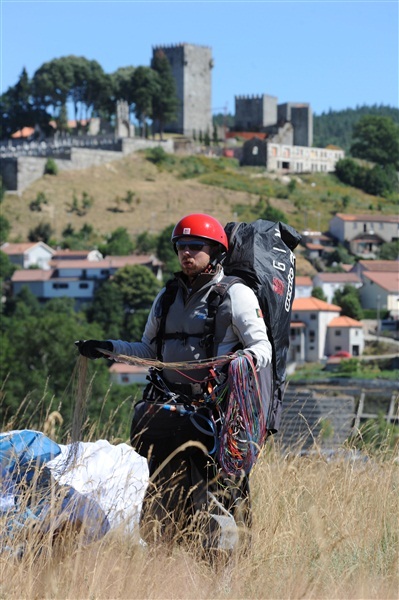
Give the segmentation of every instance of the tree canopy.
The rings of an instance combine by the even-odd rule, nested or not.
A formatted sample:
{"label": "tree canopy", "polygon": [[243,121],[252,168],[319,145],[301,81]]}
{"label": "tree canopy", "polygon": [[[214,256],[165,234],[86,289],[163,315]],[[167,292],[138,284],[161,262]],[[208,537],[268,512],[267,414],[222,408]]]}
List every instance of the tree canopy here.
{"label": "tree canopy", "polygon": [[158,50],[155,54],[152,61],[151,66],[157,74],[159,83],[157,91],[153,97],[153,103],[152,108],[153,118],[157,124],[158,130],[162,139],[165,123],[175,120],[178,105],[178,101],[176,93],[176,87],[170,64],[165,54],[162,50]]}
{"label": "tree canopy", "polygon": [[399,169],[399,125],[388,117],[368,115],[363,117],[353,128],[353,141],[351,147],[351,154],[356,157],[374,162],[381,166],[394,165],[396,169]]}

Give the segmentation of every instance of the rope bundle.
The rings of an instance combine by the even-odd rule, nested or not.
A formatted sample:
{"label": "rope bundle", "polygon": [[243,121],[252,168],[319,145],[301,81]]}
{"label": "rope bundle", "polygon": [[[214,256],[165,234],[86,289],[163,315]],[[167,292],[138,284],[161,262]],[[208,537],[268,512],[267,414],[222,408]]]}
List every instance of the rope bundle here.
{"label": "rope bundle", "polygon": [[238,356],[229,365],[228,383],[229,395],[227,409],[224,418],[219,440],[218,460],[226,473],[235,476],[240,476],[244,473],[248,474],[256,461],[267,433],[267,424],[266,419],[267,411],[266,398],[262,400],[258,378],[252,359],[246,356]]}

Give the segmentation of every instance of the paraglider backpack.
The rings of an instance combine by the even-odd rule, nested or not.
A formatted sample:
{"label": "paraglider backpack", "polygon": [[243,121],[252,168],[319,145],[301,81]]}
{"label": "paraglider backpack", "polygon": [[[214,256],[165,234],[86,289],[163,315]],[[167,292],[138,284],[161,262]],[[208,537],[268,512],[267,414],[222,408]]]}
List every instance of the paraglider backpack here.
{"label": "paraglider backpack", "polygon": [[[213,343],[217,311],[231,285],[237,282],[244,283],[252,288],[258,299],[272,347],[273,393],[272,408],[273,416],[270,431],[278,429],[286,377],[286,367],[289,344],[292,306],[295,293],[295,256],[293,252],[301,240],[300,234],[292,227],[283,223],[259,219],[252,223],[229,222],[225,228],[230,247],[223,262],[225,277],[213,286],[208,296],[208,313],[201,342],[206,348],[208,357],[213,357]],[[176,296],[177,290],[177,280],[171,280],[166,286],[162,301],[160,325],[157,337],[157,358],[162,359],[162,346],[164,337],[166,316]]]}

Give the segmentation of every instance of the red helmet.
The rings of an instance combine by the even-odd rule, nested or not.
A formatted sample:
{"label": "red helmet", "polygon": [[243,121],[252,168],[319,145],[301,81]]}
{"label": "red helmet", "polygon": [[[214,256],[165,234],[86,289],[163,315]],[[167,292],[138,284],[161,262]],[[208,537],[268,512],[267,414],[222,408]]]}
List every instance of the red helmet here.
{"label": "red helmet", "polygon": [[222,245],[227,252],[228,248],[228,241],[226,233],[223,227],[218,220],[206,214],[195,213],[185,216],[177,223],[173,231],[171,240],[173,244],[180,238],[184,236],[189,236],[207,239]]}

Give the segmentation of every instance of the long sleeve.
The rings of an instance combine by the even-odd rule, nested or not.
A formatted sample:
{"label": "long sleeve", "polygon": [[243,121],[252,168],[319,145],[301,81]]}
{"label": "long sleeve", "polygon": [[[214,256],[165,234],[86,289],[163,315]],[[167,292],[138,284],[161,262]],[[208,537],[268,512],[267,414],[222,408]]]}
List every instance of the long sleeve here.
{"label": "long sleeve", "polygon": [[255,357],[258,370],[268,365],[272,359],[272,347],[268,337],[267,331],[258,300],[252,289],[245,285],[241,284],[234,284],[229,290],[231,302],[232,320],[232,327],[237,336],[245,349],[251,350]]}

